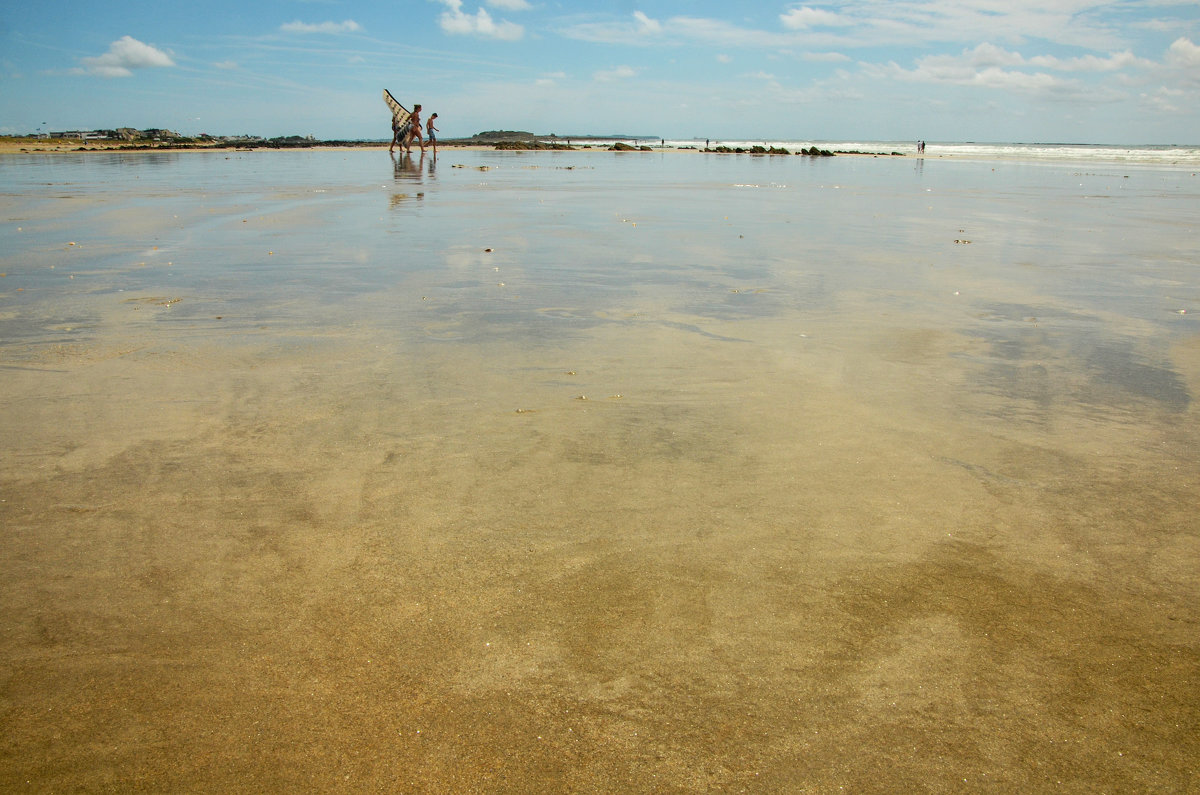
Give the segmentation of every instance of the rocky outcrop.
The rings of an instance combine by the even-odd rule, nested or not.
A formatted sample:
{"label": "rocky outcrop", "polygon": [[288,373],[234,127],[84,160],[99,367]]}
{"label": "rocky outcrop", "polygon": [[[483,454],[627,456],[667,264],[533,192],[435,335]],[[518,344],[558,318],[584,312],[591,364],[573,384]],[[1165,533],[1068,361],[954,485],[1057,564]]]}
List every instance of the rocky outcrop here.
{"label": "rocky outcrop", "polygon": [[[763,155],[790,155],[791,153],[785,148],[773,146],[769,148],[759,145],[752,146],[749,149],[740,147],[733,148],[721,145],[713,148],[703,150],[703,151],[713,153],[724,153]],[[809,154],[809,151],[803,151],[797,154]]]}
{"label": "rocky outcrop", "polygon": [[534,140],[529,141],[502,141],[495,143],[494,148],[498,150],[562,150],[575,151],[574,147],[565,144],[551,143],[547,143]]}
{"label": "rocky outcrop", "polygon": [[466,141],[469,143],[476,144],[491,144],[505,142],[534,142],[538,138],[532,133],[524,131],[512,131],[496,130],[494,131],[486,131],[477,133]]}

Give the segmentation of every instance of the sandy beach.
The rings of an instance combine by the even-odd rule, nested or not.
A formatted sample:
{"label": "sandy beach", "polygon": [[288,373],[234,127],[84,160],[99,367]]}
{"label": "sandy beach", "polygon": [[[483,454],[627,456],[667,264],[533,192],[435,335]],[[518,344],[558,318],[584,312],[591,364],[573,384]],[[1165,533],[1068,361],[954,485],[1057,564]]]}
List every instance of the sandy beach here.
{"label": "sandy beach", "polygon": [[1200,777],[1200,301],[1195,278],[1200,183],[1189,171],[873,158],[754,158],[444,150],[437,159],[389,158],[384,147],[354,151],[4,154],[0,163],[0,594],[1,789],[10,792],[597,792],[1192,791]]}

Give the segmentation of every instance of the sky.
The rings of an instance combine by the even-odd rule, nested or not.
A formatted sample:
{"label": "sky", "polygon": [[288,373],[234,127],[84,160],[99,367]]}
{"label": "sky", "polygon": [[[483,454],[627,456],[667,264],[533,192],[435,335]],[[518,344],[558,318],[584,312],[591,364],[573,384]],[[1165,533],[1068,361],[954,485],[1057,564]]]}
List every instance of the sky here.
{"label": "sky", "polygon": [[1114,144],[1200,144],[1200,4],[1194,0],[833,0],[805,2],[682,0],[579,2],[572,0],[240,0],[83,2],[60,0],[52,3],[6,3],[0,11],[0,134],[123,127],[171,129],[188,135],[311,135],[323,139],[387,139],[390,117],[380,95],[386,87],[407,107],[420,102],[446,139],[491,130],[524,130],[540,134],[648,136],[672,139],[1059,142]]}

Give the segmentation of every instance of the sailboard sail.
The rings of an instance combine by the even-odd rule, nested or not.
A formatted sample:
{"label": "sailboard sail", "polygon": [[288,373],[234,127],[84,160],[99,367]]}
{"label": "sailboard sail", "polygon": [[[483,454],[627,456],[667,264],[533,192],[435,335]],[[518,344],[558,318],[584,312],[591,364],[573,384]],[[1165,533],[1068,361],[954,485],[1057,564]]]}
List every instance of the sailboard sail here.
{"label": "sailboard sail", "polygon": [[385,102],[392,114],[392,125],[394,130],[400,130],[408,123],[411,115],[409,111],[394,98],[387,89],[383,89],[383,98]]}

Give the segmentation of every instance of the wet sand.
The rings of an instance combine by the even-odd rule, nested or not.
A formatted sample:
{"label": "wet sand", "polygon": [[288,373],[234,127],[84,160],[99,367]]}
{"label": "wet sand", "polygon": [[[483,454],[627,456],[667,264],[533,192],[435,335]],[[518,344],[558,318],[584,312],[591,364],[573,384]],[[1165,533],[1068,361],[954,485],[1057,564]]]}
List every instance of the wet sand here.
{"label": "wet sand", "polygon": [[951,790],[1188,791],[1200,775],[1200,462],[1197,178],[1168,170],[885,161],[453,152],[421,163],[368,152],[7,156],[0,169],[0,566],[2,790],[499,792]]}

